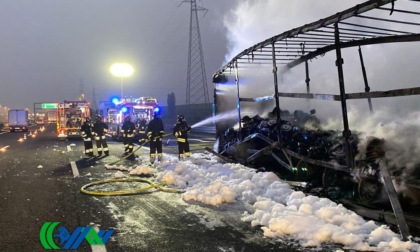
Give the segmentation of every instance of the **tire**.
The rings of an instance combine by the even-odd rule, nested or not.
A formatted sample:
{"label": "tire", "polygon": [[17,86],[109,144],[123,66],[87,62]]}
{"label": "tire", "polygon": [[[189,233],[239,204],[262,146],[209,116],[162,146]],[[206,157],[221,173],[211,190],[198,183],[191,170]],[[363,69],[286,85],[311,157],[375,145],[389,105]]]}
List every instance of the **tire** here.
{"label": "tire", "polygon": [[364,178],[359,181],[358,186],[358,197],[361,202],[365,203],[369,203],[377,199],[379,196],[382,189],[382,184],[378,181],[374,179],[368,178]]}
{"label": "tire", "polygon": [[339,185],[340,181],[339,181],[340,176],[339,172],[328,168],[324,168],[324,170],[322,178],[322,184],[324,188],[333,187],[335,187]]}

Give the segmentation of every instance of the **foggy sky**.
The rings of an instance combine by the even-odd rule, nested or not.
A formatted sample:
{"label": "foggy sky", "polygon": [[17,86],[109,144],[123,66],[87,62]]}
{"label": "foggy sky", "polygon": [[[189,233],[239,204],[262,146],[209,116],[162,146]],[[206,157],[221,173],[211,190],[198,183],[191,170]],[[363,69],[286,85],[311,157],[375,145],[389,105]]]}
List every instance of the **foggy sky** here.
{"label": "foggy sky", "polygon": [[[92,90],[95,86],[97,101],[106,100],[113,96],[120,94],[120,80],[109,72],[110,64],[117,62],[127,62],[134,66],[135,72],[133,76],[123,79],[124,95],[136,97],[143,96],[156,96],[162,105],[166,105],[167,94],[175,92],[177,104],[184,104],[186,91],[189,19],[190,5],[179,0],[74,0],[70,1],[58,0],[0,0],[0,105],[14,108],[27,107],[31,109],[34,102],[42,102],[77,99],[80,93],[82,82],[87,100],[92,100]],[[336,13],[364,1],[351,0],[347,1],[325,0],[321,1],[301,0],[238,0],[234,1],[216,0],[198,0],[197,3],[209,10],[207,14],[199,13],[200,26],[209,91],[212,95],[213,86],[211,80],[212,74],[234,55],[260,41],[288,30]],[[378,61],[375,57],[366,59],[366,64],[384,63],[384,56],[377,54]],[[398,64],[394,64],[394,72],[397,72]],[[413,59],[412,68],[416,68],[416,63]]]}
{"label": "foggy sky", "polygon": [[[186,91],[189,22],[190,4],[184,3],[178,7],[182,0],[74,0],[70,1],[58,0],[0,0],[0,105],[16,108],[27,107],[32,110],[34,102],[47,102],[63,100],[75,100],[79,97],[82,82],[87,100],[92,100],[92,90],[95,86],[97,101],[106,100],[121,93],[119,78],[113,76],[109,71],[111,64],[117,62],[126,62],[132,64],[135,70],[134,75],[123,80],[124,95],[136,97],[143,96],[157,97],[162,105],[166,105],[167,94],[174,91],[178,104],[184,104]],[[211,75],[223,63],[226,52],[225,30],[222,25],[224,9],[230,5],[221,0],[196,2],[209,10],[207,14],[199,13],[201,34],[210,94],[212,92]]]}

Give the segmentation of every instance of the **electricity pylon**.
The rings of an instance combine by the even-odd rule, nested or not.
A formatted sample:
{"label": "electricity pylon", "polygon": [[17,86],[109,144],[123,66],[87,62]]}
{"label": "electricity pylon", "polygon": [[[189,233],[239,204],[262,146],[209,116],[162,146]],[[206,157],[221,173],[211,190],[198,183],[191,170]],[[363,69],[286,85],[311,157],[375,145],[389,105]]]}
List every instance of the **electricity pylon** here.
{"label": "electricity pylon", "polygon": [[85,101],[85,95],[84,84],[82,79],[80,79],[80,91],[79,100],[83,101],[84,99]]}
{"label": "electricity pylon", "polygon": [[91,106],[97,115],[98,110],[98,106],[96,98],[96,92],[95,85],[92,90],[92,101]]}
{"label": "electricity pylon", "polygon": [[191,3],[190,20],[189,40],[188,61],[187,79],[186,98],[186,104],[209,103],[209,97],[203,53],[197,11],[205,11],[204,15],[207,13],[208,9],[197,5],[196,0],[185,0],[182,2],[187,2]]}

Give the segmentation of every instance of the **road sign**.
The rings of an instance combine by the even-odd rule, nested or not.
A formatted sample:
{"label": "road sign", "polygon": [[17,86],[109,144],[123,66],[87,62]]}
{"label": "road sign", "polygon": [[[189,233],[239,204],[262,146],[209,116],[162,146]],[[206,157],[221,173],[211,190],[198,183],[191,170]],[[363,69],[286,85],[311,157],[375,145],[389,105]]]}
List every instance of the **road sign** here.
{"label": "road sign", "polygon": [[42,109],[56,109],[58,108],[58,104],[56,103],[42,103],[41,106]]}

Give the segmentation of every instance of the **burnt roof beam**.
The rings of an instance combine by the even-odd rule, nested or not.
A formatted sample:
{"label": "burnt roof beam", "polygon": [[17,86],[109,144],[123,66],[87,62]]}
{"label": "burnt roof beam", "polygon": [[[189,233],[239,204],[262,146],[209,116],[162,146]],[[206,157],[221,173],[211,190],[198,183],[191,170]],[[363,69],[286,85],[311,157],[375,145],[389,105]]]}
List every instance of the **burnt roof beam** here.
{"label": "burnt roof beam", "polygon": [[354,16],[368,11],[373,9],[390,3],[396,0],[371,0],[364,3],[359,4],[344,11],[335,14],[328,17],[294,29],[285,32],[271,38],[265,40],[243,51],[236,56],[223,66],[219,71],[223,71],[223,69],[228,68],[232,65],[235,60],[258,49],[271,45],[272,43],[296,36],[296,35],[315,30],[326,26],[331,25]]}
{"label": "burnt roof beam", "polygon": [[[376,36],[376,34],[367,34],[362,32],[360,33],[352,33],[355,32],[359,32],[357,30],[345,29],[340,29],[340,34],[346,36],[339,36],[342,37],[349,37],[350,35],[350,38],[365,37],[367,36],[372,37]],[[313,33],[323,33],[334,34],[334,32],[333,31],[315,30],[317,31],[313,31],[305,34],[308,34],[317,36],[318,35]],[[348,30],[352,31],[354,32],[342,32],[342,31],[346,31],[344,30],[350,31]],[[393,34],[380,34],[383,35],[395,35]],[[325,36],[324,34],[323,36]]]}
{"label": "burnt roof beam", "polygon": [[361,18],[374,20],[378,21],[382,21],[386,22],[402,24],[418,26],[420,26],[420,23],[411,22],[405,21],[395,20],[380,18],[368,16],[360,15],[356,15],[355,17]]}
{"label": "burnt roof beam", "polygon": [[382,31],[393,32],[401,34],[414,34],[411,32],[404,31],[389,29],[383,28],[371,26],[357,24],[344,22],[340,22],[340,24],[344,25],[353,26],[364,28],[377,30]]}
{"label": "burnt roof beam", "polygon": [[[395,33],[387,33],[371,31],[355,29],[344,28],[340,27],[340,31],[347,31],[363,33],[369,33],[375,35],[389,36],[394,35],[399,35]],[[334,29],[333,27],[332,27],[325,27],[323,28]],[[340,32],[340,34],[344,34],[346,33]],[[344,23],[339,23],[342,24]],[[331,33],[333,33],[332,31]],[[401,33],[400,31],[399,33]]]}
{"label": "burnt roof beam", "polygon": [[[388,43],[403,42],[407,42],[420,41],[420,34],[411,34],[409,35],[401,35],[386,37],[379,37],[354,41],[345,42],[341,42],[340,45],[341,48],[347,48],[357,46],[377,44]],[[309,60],[314,58],[317,56],[325,54],[327,52],[335,49],[335,44],[332,44],[307,54],[298,59],[291,62],[287,64],[289,68],[293,68],[293,67],[298,65],[306,60]]]}
{"label": "burnt roof beam", "polygon": [[407,14],[420,15],[420,13],[418,12],[408,11],[406,10],[394,9],[382,7],[381,7],[376,8],[380,10],[391,11],[396,12],[403,13]]}
{"label": "burnt roof beam", "polygon": [[[297,38],[301,38],[316,39],[324,39],[325,37],[329,39],[329,38],[333,38],[335,37],[330,35],[324,34],[313,34],[313,32],[317,32],[318,31],[314,31],[312,32],[308,32],[304,34],[299,35]],[[359,37],[351,36],[340,36],[341,39],[345,38],[346,39],[358,39],[361,37],[359,36],[367,36],[365,35],[361,35],[357,34]]]}

